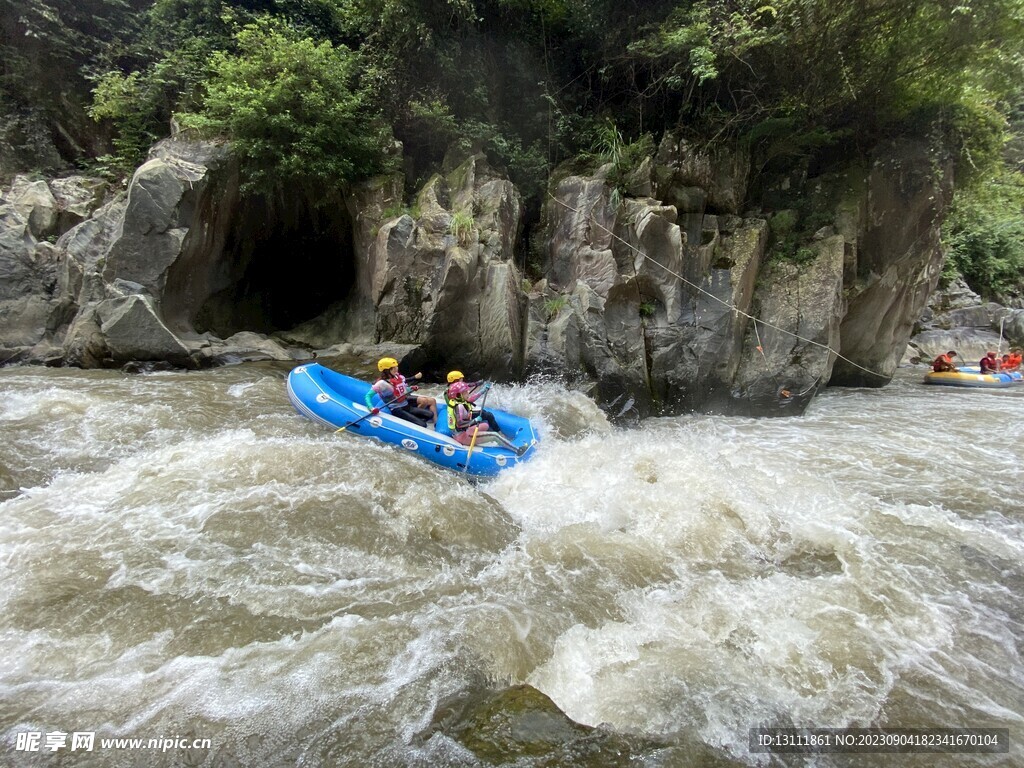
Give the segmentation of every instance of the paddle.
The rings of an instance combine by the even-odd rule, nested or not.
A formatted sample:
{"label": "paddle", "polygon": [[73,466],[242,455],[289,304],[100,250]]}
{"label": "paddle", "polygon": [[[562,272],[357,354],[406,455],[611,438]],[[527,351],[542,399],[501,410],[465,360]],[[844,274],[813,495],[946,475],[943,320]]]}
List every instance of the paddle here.
{"label": "paddle", "polygon": [[[379,413],[379,409],[371,409],[366,415],[336,430],[335,434],[338,434],[370,417]],[[387,401],[384,401],[384,405],[389,405],[395,402],[395,397]]]}
{"label": "paddle", "polygon": [[470,394],[482,386],[484,387],[483,398],[479,405],[473,402],[469,402],[469,407],[471,411],[481,413],[491,386],[491,382],[481,380],[472,385],[472,387],[469,391]]}
{"label": "paddle", "polygon": [[478,407],[475,403],[471,403],[470,407],[473,412],[480,414],[477,418],[482,420],[482,415],[484,410],[484,406],[491,387],[490,382],[480,381],[474,389],[478,388],[481,384],[484,386],[483,397]]}
{"label": "paddle", "polygon": [[484,392],[482,400],[480,406],[480,412],[483,412],[487,397],[489,393],[491,386],[491,382],[484,382]]}
{"label": "paddle", "polygon": [[[481,414],[472,421],[476,425],[483,420],[482,416],[487,397],[492,386],[491,382],[480,381],[472,389],[478,388],[482,384],[485,388],[479,406],[471,402],[470,406],[474,413]],[[517,446],[499,432],[488,432],[483,433],[485,438],[492,436],[500,441],[505,447],[513,452],[518,456],[522,456],[528,449],[529,445]],[[480,432],[480,426],[472,427],[473,432],[463,472],[468,471],[469,461],[471,457]]]}
{"label": "paddle", "polygon": [[478,429],[474,429],[469,448],[466,458],[464,467],[463,472],[464,473],[468,472],[468,469],[477,438],[479,430]]}

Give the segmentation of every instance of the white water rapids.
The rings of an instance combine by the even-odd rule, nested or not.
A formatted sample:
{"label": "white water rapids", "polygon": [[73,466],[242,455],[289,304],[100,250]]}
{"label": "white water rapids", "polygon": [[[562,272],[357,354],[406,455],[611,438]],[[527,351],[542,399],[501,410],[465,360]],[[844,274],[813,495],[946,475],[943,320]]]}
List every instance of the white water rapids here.
{"label": "white water rapids", "polygon": [[[538,420],[544,440],[535,459],[479,486],[395,449],[303,421],[287,403],[283,368],[239,366],[203,372],[149,374],[21,368],[0,369],[0,762],[14,766],[226,765],[255,766],[479,765],[473,753],[441,732],[423,737],[440,703],[468,689],[529,682],[579,722],[658,742],[635,765],[682,766],[696,742],[722,766],[1024,765],[1024,638],[1023,389],[964,391],[919,385],[920,373],[905,372],[881,390],[829,390],[800,418],[764,420],[695,416],[649,420],[637,429],[613,428],[587,397],[551,383],[495,387],[488,403]],[[747,731],[757,725],[816,727],[999,727],[1011,730],[1009,755],[771,755],[749,752]],[[210,739],[211,747],[158,753],[99,747],[100,737]],[[95,732],[95,750],[46,749],[46,733]],[[25,733],[42,734],[41,750],[17,749]]]}

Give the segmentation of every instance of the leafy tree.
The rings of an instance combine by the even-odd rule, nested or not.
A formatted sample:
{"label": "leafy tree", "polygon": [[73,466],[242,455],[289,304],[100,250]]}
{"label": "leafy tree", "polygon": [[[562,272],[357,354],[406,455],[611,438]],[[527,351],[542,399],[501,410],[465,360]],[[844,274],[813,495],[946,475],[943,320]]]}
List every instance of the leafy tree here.
{"label": "leafy tree", "polygon": [[93,102],[89,111],[92,118],[114,127],[113,154],[99,158],[102,167],[116,175],[128,175],[141,161],[152,144],[168,134],[171,117],[176,110],[191,108],[195,103],[200,85],[208,75],[210,60],[215,52],[232,46],[234,29],[240,18],[249,18],[245,8],[234,8],[221,0],[157,0],[141,17],[138,34],[105,60],[106,67],[93,73]]}
{"label": "leafy tree", "polygon": [[202,84],[210,74],[210,64],[215,52],[234,50],[236,31],[271,8],[292,27],[315,39],[321,39],[339,33],[339,6],[331,0],[282,0],[273,4],[258,0],[156,0],[139,18],[137,33],[105,57],[106,68],[90,76],[94,83],[91,116],[115,126],[114,153],[100,160],[113,173],[127,175],[141,161],[152,144],[167,134],[172,115],[177,111],[188,111],[197,107]]}
{"label": "leafy tree", "polygon": [[201,110],[180,115],[181,123],[203,135],[229,137],[242,162],[248,189],[269,193],[295,185],[334,186],[364,178],[383,170],[388,131],[370,111],[363,92],[355,86],[359,57],[346,48],[300,36],[281,23],[266,16],[244,27],[236,36],[237,52],[215,52]]}
{"label": "leafy tree", "polygon": [[960,273],[972,289],[988,300],[1020,299],[1024,292],[1024,175],[1009,168],[1001,170],[993,177],[958,194],[954,209],[947,223],[945,240],[949,249],[944,270],[946,281]]}
{"label": "leafy tree", "polygon": [[[401,142],[415,178],[433,173],[454,141],[488,153],[493,163],[504,168],[536,203],[549,170],[561,160],[587,151],[610,119],[623,146],[645,148],[643,137],[683,126],[705,141],[747,139],[763,174],[788,169],[795,160],[825,162],[867,152],[878,141],[892,135],[927,135],[962,152],[957,181],[988,178],[999,156],[1006,100],[1020,82],[1024,48],[1024,0],[871,0],[849,3],[815,0],[85,0],[0,0],[8,12],[0,25],[6,43],[1,104],[12,126],[48,97],[37,58],[51,71],[69,72],[62,91],[92,83],[98,134],[113,130],[117,162],[129,170],[153,141],[166,134],[172,113],[185,112],[194,127],[231,136],[259,162],[264,184],[277,171],[285,184],[303,176],[351,178],[376,166],[387,126]],[[55,135],[68,132],[59,111],[34,110]],[[268,85],[279,77],[282,83],[311,85],[306,100]],[[349,168],[331,166],[331,144],[352,158]],[[326,128],[335,108],[347,129]],[[278,162],[269,148],[292,142]],[[340,86],[311,70],[325,65]]]}
{"label": "leafy tree", "polygon": [[103,59],[137,33],[134,21],[140,0],[0,0],[0,154],[21,164],[44,170],[54,170],[69,161],[87,158],[101,148],[104,137],[87,118],[88,74]]}
{"label": "leafy tree", "polygon": [[[914,128],[967,99],[975,101],[981,92],[990,104],[1009,93],[1019,81],[1024,43],[1024,5],[1018,0],[879,0],[843,4],[823,0],[699,0],[678,6],[653,32],[630,46],[629,63],[647,68],[649,95],[678,103],[682,112],[754,139],[763,162],[804,153],[848,137],[867,147],[889,133]],[[960,138],[969,142],[974,136],[962,133]]]}

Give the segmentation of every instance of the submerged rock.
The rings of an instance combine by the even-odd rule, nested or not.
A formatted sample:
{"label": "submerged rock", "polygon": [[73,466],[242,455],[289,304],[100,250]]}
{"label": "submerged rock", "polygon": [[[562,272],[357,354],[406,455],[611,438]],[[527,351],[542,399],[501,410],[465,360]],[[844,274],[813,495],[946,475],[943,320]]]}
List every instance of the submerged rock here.
{"label": "submerged rock", "polygon": [[658,738],[617,732],[605,726],[593,727],[577,723],[563,713],[549,697],[530,685],[520,684],[497,690],[488,688],[467,691],[440,704],[429,727],[415,737],[420,743],[441,734],[459,743],[485,765],[513,765],[534,768],[623,768],[640,765],[699,765],[708,768],[738,768],[742,763],[709,746],[696,734],[678,733],[669,738]]}
{"label": "submerged rock", "polygon": [[606,730],[582,725],[568,718],[546,695],[529,685],[518,685],[500,690],[472,693],[449,701],[439,706],[431,726],[418,738],[425,739],[436,733],[442,733],[459,742],[487,764],[502,765],[524,760],[531,766],[631,766],[639,754],[653,746],[650,741],[629,738]]}

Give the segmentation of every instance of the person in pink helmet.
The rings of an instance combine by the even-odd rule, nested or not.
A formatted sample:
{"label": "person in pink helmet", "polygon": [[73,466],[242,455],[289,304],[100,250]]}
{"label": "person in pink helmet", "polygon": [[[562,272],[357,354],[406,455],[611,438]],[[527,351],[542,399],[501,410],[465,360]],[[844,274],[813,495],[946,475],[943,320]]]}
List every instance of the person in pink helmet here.
{"label": "person in pink helmet", "polygon": [[501,432],[500,428],[493,414],[476,406],[475,401],[488,390],[491,384],[486,384],[482,390],[476,391],[483,382],[466,383],[461,371],[453,371],[448,374],[449,387],[445,390],[445,400],[448,407],[448,424],[455,440],[464,445],[486,443],[502,445],[519,454],[523,453],[528,446],[515,447]]}

